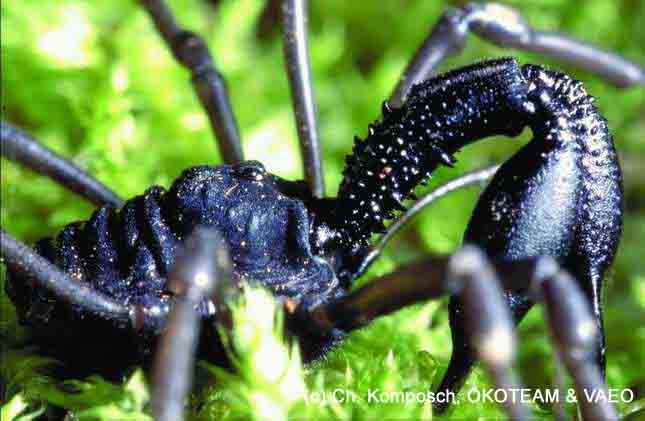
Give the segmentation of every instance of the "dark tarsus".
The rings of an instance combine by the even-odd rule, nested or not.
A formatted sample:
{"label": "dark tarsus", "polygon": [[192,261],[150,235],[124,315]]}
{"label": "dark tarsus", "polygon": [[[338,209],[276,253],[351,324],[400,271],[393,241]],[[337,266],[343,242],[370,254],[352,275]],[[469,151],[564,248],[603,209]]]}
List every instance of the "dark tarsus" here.
{"label": "dark tarsus", "polygon": [[[576,276],[593,308],[596,321],[602,328],[600,297],[602,278],[615,253],[622,223],[622,191],[620,170],[608,127],[580,83],[565,75],[536,66],[519,66],[514,59],[501,59],[465,67],[415,86],[402,108],[390,109],[385,103],[383,120],[370,127],[366,140],[357,139],[347,165],[337,199],[313,199],[304,183],[284,181],[265,172],[260,163],[249,162],[234,166],[198,167],[185,171],[167,192],[156,186],[128,202],[118,212],[106,206],[96,211],[88,222],[68,225],[55,240],[40,240],[37,251],[76,278],[123,302],[167,312],[174,292],[167,290],[166,277],[178,244],[199,224],[218,228],[231,251],[234,277],[253,280],[270,288],[279,297],[297,299],[305,309],[345,296],[368,250],[371,236],[383,230],[385,220],[395,217],[414,188],[440,165],[452,166],[455,152],[473,141],[493,135],[515,136],[529,126],[535,138],[504,164],[479,200],[465,234],[465,241],[481,246],[496,263],[551,255]],[[143,328],[136,337],[124,330],[112,329],[85,315],[82,307],[67,307],[24,277],[10,272],[7,289],[23,321],[31,325],[46,349],[94,372],[112,369],[119,358],[125,364],[146,360],[159,331]],[[449,308],[455,351],[441,388],[459,389],[475,359],[465,336],[463,312],[459,299],[453,297]],[[299,338],[306,362],[321,356],[347,333],[339,328],[319,334],[298,323],[290,323],[291,332]],[[506,298],[517,323],[533,304],[524,292],[508,290]],[[216,342],[201,340],[202,357],[223,363],[222,349],[205,349]],[[604,338],[596,346],[596,363],[604,368]],[[206,322],[215,316],[205,302],[199,309]],[[101,359],[93,352],[109,351],[111,358]],[[203,335],[213,335],[212,329],[203,329]]]}

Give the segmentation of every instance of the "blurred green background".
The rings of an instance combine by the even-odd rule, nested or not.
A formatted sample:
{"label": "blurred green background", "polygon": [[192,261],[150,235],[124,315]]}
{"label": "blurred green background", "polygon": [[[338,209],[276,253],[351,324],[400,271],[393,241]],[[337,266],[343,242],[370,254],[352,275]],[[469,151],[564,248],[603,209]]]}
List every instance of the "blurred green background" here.
{"label": "blurred green background", "polygon": [[[221,162],[207,122],[189,83],[188,74],[174,62],[145,15],[133,1],[51,1],[21,0],[2,3],[2,118],[23,127],[54,150],[72,159],[124,197],[136,196],[153,183],[168,187],[185,167]],[[367,124],[379,116],[382,99],[387,98],[407,62],[447,4],[440,1],[365,1],[316,0],[310,2],[310,51],[324,153],[327,194],[336,195],[345,155],[351,150],[353,135],[365,136]],[[204,35],[228,84],[244,142],[245,157],[262,161],[270,171],[290,179],[302,177],[275,9],[258,0],[172,0],[170,4],[182,24]],[[525,62],[541,63],[565,70],[585,82],[612,129],[625,174],[626,210],[624,238],[606,289],[609,387],[632,388],[645,407],[645,267],[643,260],[645,229],[645,90],[618,91],[592,75],[534,55],[500,50],[471,36],[466,51],[441,66],[448,69],[485,58],[513,54]],[[354,335],[326,360],[300,373],[311,392],[346,387],[361,394],[369,388],[424,391],[438,381],[451,351],[444,302],[409,308]],[[3,415],[41,413],[49,402],[74,411],[75,416],[144,419],[148,410],[146,390],[138,374],[122,385],[112,385],[95,378],[75,383],[72,393],[47,378],[43,360],[27,348],[28,333],[16,327],[13,311],[3,292],[1,335],[4,344],[2,372],[7,383],[2,395]],[[256,383],[252,372],[198,390],[191,401],[191,416],[204,418],[251,416],[267,418],[277,406],[283,416],[349,419],[431,417],[430,405],[346,403],[341,405],[306,405],[274,393],[269,385]],[[645,63],[645,2],[638,0],[576,2],[560,0],[506,2],[519,7],[535,28],[565,32]],[[28,242],[59,230],[65,223],[89,217],[91,207],[53,183],[2,160],[2,227]],[[454,194],[424,213],[390,245],[385,257],[370,273],[385,273],[399,263],[431,253],[450,253],[458,247],[479,189]],[[553,359],[540,311],[535,309],[521,327],[520,371],[525,383],[535,388],[552,385]],[[516,140],[494,139],[469,148],[458,155],[457,169],[439,171],[428,189],[469,170],[502,161],[522,144]],[[501,414],[494,405],[461,404],[451,414],[454,418],[493,417]],[[488,381],[481,368],[470,379],[467,387],[484,387]],[[549,408],[535,407],[536,415],[550,420]],[[258,405],[257,394],[268,393],[270,404]],[[624,415],[634,411],[639,404],[619,405]]]}

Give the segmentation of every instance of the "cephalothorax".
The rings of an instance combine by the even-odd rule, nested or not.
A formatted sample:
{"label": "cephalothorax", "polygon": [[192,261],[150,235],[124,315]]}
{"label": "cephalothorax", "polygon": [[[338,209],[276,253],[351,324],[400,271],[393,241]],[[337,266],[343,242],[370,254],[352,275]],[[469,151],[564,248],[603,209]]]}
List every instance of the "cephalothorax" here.
{"label": "cephalothorax", "polygon": [[[389,105],[385,101],[381,120],[370,126],[365,139],[356,139],[336,198],[323,198],[311,90],[301,70],[290,68],[298,119],[307,129],[300,132],[307,155],[307,183],[287,181],[268,173],[260,162],[241,160],[238,136],[221,83],[200,39],[178,28],[160,1],[143,2],[177,57],[194,73],[193,81],[216,129],[229,165],[190,167],[166,190],[156,186],[125,203],[86,174],[47,151],[10,124],[2,124],[3,154],[41,169],[102,206],[86,222],[70,224],[55,237],[41,240],[35,248],[41,259],[3,231],[2,248],[9,270],[7,290],[22,320],[31,326],[37,339],[54,355],[74,361],[77,370],[97,370],[108,373],[149,360],[161,334],[167,339],[178,329],[194,329],[187,349],[199,342],[199,356],[222,364],[226,361],[212,323],[221,322],[226,296],[239,282],[256,282],[270,289],[284,304],[289,334],[299,340],[306,362],[319,357],[351,331],[378,317],[415,302],[449,294],[454,353],[440,390],[457,390],[477,358],[484,359],[499,385],[512,386],[512,353],[494,351],[513,347],[511,326],[520,321],[536,300],[545,300],[552,322],[567,327],[553,334],[578,387],[604,387],[604,346],[600,292],[603,276],[615,256],[622,225],[622,178],[613,142],[605,121],[580,83],[561,73],[507,58],[479,63],[422,82],[440,58],[428,56],[426,49],[447,53],[465,34],[446,35],[445,27],[465,19],[483,36],[500,36],[490,25],[504,26],[481,17],[493,6],[470,6],[455,14],[447,14],[416,57]],[[459,185],[496,173],[479,200],[463,239],[478,248],[467,247],[450,258],[435,258],[408,266],[350,293],[352,282],[363,273],[380,249],[371,245],[372,235],[396,230],[384,224],[404,211],[414,189],[441,165],[451,167],[460,148],[491,135],[517,136],[527,126],[533,131],[533,139],[498,169],[471,175]],[[302,2],[285,1],[286,32],[295,30],[299,37],[286,36],[286,59],[306,60],[288,40],[302,41]],[[177,361],[192,361],[193,355],[179,357],[168,350],[181,349],[162,338],[158,377],[179,376]],[[639,67],[604,52],[603,72],[623,81]],[[615,416],[611,405],[585,405],[583,410],[588,417]],[[159,385],[157,411],[170,420],[174,415],[161,397],[170,392]],[[590,60],[588,53],[572,51],[570,60],[586,66]],[[520,403],[508,403],[511,414],[525,416]],[[202,341],[195,340],[197,324],[202,325]],[[223,244],[230,255],[230,268],[222,254]],[[558,265],[564,267],[578,282],[574,284]],[[578,329],[589,322],[595,329]]]}

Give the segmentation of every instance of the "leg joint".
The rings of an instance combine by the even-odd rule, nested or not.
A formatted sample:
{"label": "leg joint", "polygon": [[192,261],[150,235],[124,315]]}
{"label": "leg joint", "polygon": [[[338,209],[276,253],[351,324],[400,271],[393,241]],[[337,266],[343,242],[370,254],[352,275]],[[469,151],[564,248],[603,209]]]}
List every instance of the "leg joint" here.
{"label": "leg joint", "polygon": [[206,45],[204,41],[200,36],[193,32],[188,30],[181,30],[172,38],[171,45],[171,49],[175,58],[184,66],[192,71],[194,75],[198,75],[213,68],[213,62]]}

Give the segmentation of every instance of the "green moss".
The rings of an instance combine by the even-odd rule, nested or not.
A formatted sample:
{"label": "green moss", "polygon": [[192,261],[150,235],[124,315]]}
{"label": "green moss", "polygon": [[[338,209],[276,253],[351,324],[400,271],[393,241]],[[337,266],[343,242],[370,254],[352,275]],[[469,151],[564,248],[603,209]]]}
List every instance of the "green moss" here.
{"label": "green moss", "polygon": [[[175,64],[135,1],[119,0],[104,2],[27,0],[2,3],[2,118],[22,126],[44,143],[84,167],[126,198],[156,183],[167,187],[181,170],[192,165],[221,162],[206,120],[191,89],[186,72]],[[201,381],[190,402],[190,415],[197,419],[282,416],[291,418],[372,419],[431,417],[430,404],[367,403],[367,390],[426,391],[438,382],[450,353],[450,338],[444,302],[417,306],[383,319],[354,334],[322,362],[303,369],[296,353],[288,353],[275,335],[264,336],[262,342],[246,342],[247,354],[235,376],[202,363]],[[327,194],[334,195],[353,134],[364,136],[367,124],[379,115],[381,101],[388,96],[407,61],[444,8],[442,2],[389,0],[376,3],[327,0],[311,2],[311,35],[312,66],[324,145]],[[203,0],[170,1],[181,22],[205,36],[228,83],[243,137],[246,157],[263,161],[270,171],[291,179],[302,176],[278,30],[269,26],[258,36],[263,0],[224,0],[216,11]],[[645,234],[643,167],[645,160],[645,96],[642,89],[620,92],[589,74],[558,64],[585,82],[612,127],[624,167],[627,202],[625,233],[606,293],[606,305],[610,387],[635,389],[640,403],[619,406],[624,415],[643,405],[645,382],[645,314],[643,250],[642,239]],[[62,384],[47,377],[49,361],[24,346],[30,334],[17,326],[11,304],[3,293],[0,297],[3,378],[2,417],[26,420],[61,406],[82,419],[148,419],[149,413],[148,391],[140,371],[119,385],[98,378],[72,379]],[[537,27],[570,33],[645,63],[645,3],[634,1],[587,0],[584,6],[563,0],[514,1]],[[65,223],[89,217],[91,207],[53,183],[2,160],[2,227],[28,242],[59,230]],[[449,253],[457,247],[478,193],[474,190],[453,195],[425,213],[390,246],[385,258],[370,273],[370,277],[390,271],[396,264],[433,252]],[[526,385],[546,388],[553,383],[552,353],[540,311],[534,311],[520,328],[520,372]],[[432,184],[436,185],[467,170],[501,160],[518,147],[518,142],[495,140],[464,150],[456,170],[440,172]],[[291,386],[281,391],[262,373],[261,352],[267,341],[282,349]],[[465,52],[442,66],[446,69],[487,57],[510,53],[473,38]],[[502,415],[497,406],[462,403],[450,414],[457,419],[492,418]],[[318,392],[338,389],[355,392],[357,399],[340,404],[321,405],[314,403]],[[488,378],[480,368],[469,379],[466,389],[488,387]],[[525,62],[556,64],[533,54],[517,54]],[[549,408],[534,408],[539,418],[551,419]]]}

